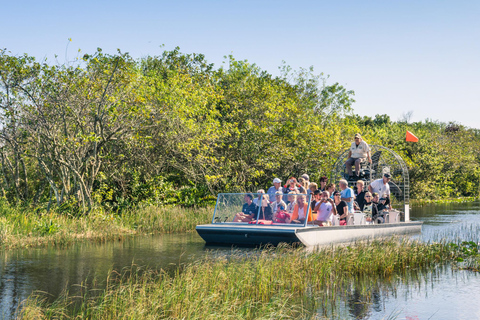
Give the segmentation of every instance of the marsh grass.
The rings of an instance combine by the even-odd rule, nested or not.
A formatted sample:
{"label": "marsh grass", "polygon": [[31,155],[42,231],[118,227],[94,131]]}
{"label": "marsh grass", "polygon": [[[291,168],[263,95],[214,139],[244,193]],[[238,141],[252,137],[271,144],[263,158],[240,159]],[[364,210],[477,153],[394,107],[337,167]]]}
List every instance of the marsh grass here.
{"label": "marsh grass", "polygon": [[[392,239],[387,241],[377,241],[349,246],[325,248],[315,252],[308,252],[301,248],[295,249],[285,246],[254,251],[254,254],[237,253],[223,257],[208,254],[200,261],[181,266],[172,274],[162,271],[146,270],[125,272],[114,280],[112,276],[102,295],[87,290],[82,297],[70,297],[66,295],[53,303],[48,303],[38,295],[31,296],[23,305],[20,316],[26,317],[33,314],[38,318],[74,319],[147,319],[168,318],[191,319],[267,319],[318,318],[334,316],[335,304],[340,296],[348,295],[353,280],[357,283],[374,283],[380,280],[413,279],[408,275],[432,269],[446,261],[454,261],[458,251],[443,243],[428,244],[403,240]],[[360,294],[366,294],[367,286],[358,285]]]}
{"label": "marsh grass", "polygon": [[100,209],[93,210],[87,215],[73,216],[69,214],[53,212],[48,213],[2,205],[0,209],[0,244],[4,249],[36,247],[51,245],[67,245],[80,240],[102,241],[120,239],[129,235],[140,234],[163,233],[182,232],[194,230],[196,225],[210,222],[213,210],[209,208],[197,208],[159,207],[151,206],[125,211],[120,214],[110,213]]}
{"label": "marsh grass", "polygon": [[411,207],[420,207],[429,204],[443,204],[456,203],[460,203],[471,202],[479,200],[479,197],[460,197],[456,198],[452,198],[434,199],[411,199],[410,202]]}

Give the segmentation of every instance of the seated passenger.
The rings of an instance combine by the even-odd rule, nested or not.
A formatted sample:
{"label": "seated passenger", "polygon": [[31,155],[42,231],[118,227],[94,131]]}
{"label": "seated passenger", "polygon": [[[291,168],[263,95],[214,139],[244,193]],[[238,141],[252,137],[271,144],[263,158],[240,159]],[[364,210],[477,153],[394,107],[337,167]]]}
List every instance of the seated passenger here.
{"label": "seated passenger", "polygon": [[291,218],[291,215],[288,213],[286,211],[284,207],[285,206],[280,206],[276,213],[275,215],[274,213],[272,220],[276,223],[288,223],[287,220]]}
{"label": "seated passenger", "polygon": [[315,183],[313,182],[309,184],[307,192],[307,195],[313,194],[314,191],[318,189],[318,185]]}
{"label": "seated passenger", "polygon": [[281,182],[282,181],[278,178],[274,178],[273,181],[273,186],[271,186],[267,191],[268,196],[269,194],[269,199],[270,203],[271,203],[275,201],[275,193],[279,191],[282,191]]}
{"label": "seated passenger", "polygon": [[294,192],[299,195],[300,191],[297,185],[297,181],[296,178],[292,177],[288,179],[288,184],[284,186],[283,191],[284,196],[283,198],[284,202],[287,202],[288,200],[288,193],[293,192]]}
{"label": "seated passenger", "polygon": [[362,180],[358,180],[356,183],[356,189],[354,190],[355,200],[358,206],[358,210],[357,208],[354,209],[361,211],[363,211],[365,191],[364,190],[364,181]]}
{"label": "seated passenger", "polygon": [[[374,221],[378,216],[379,212],[376,204],[373,200],[372,194],[370,192],[366,192],[364,198],[365,199],[363,211],[366,215],[365,221]],[[378,194],[375,195],[378,197]]]}
{"label": "seated passenger", "polygon": [[320,178],[320,185],[319,189],[323,192],[323,191],[327,191],[326,188],[328,180],[329,179],[325,176],[324,176]]}
{"label": "seated passenger", "polygon": [[236,214],[236,215],[233,221],[236,222],[249,222],[256,219],[256,216],[258,212],[258,208],[253,202],[253,194],[249,193],[244,196],[244,199],[245,203],[242,208],[242,212]]}
{"label": "seated passenger", "polygon": [[333,200],[333,193],[335,192],[335,188],[336,189],[334,184],[333,183],[329,183],[331,184],[326,185],[326,190],[324,190],[329,192],[330,195],[331,193],[331,197]]}
{"label": "seated passenger", "polygon": [[312,210],[313,211],[317,204],[320,203],[321,199],[321,196],[322,192],[318,189],[314,191],[313,194],[311,202],[311,206]]}
{"label": "seated passenger", "polygon": [[307,198],[305,195],[301,195],[297,197],[297,202],[292,213],[291,218],[286,220],[287,223],[302,224],[304,223],[307,215],[307,207],[308,209],[308,220],[306,221],[312,221],[312,214],[311,207],[308,208]]}
{"label": "seated passenger", "polygon": [[263,196],[265,193],[264,189],[260,189],[257,191],[258,197],[253,200],[253,202],[256,206],[260,206],[259,205],[263,198]]}
{"label": "seated passenger", "polygon": [[388,199],[384,197],[383,197],[379,199],[379,204],[377,206],[379,211],[388,211],[390,207],[389,206],[387,203]]}
{"label": "seated passenger", "polygon": [[333,215],[336,214],[336,209],[333,201],[330,197],[330,195],[327,190],[322,193],[321,201],[317,205],[315,209],[313,210],[317,212],[317,219],[312,223],[321,226],[331,226],[332,224]]}
{"label": "seated passenger", "polygon": [[372,202],[374,202],[375,203],[377,207],[379,212],[384,210],[388,210],[388,206],[386,204],[386,199],[384,198],[380,198],[379,194],[377,193],[373,193],[372,197]]}
{"label": "seated passenger", "polygon": [[277,191],[275,194],[275,200],[274,202],[270,204],[274,218],[282,206],[284,209],[288,206],[286,204],[282,199],[282,195],[284,194],[280,191]]}
{"label": "seated passenger", "polygon": [[264,194],[262,199],[261,204],[259,219],[268,220],[272,220],[273,216],[273,215],[269,200],[269,196],[266,194]]}
{"label": "seated passenger", "polygon": [[295,193],[294,192],[290,192],[288,196],[288,203],[286,209],[287,213],[291,214],[293,211],[296,204],[297,197]]}
{"label": "seated passenger", "polygon": [[336,211],[339,216],[340,221],[340,225],[346,225],[346,221],[348,214],[348,206],[346,202],[342,200],[341,199],[341,194],[339,191],[335,191],[334,194],[334,200]]}
{"label": "seated passenger", "polygon": [[309,183],[304,180],[302,177],[298,179],[298,182],[297,187],[299,191],[299,193],[306,194],[307,192]]}

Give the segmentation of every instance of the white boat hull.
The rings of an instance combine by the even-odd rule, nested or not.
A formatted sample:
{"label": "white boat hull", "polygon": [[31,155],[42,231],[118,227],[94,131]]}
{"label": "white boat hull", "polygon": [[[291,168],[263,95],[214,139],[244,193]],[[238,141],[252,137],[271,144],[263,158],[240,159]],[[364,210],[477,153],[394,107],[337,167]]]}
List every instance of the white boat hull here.
{"label": "white boat hull", "polygon": [[312,228],[299,228],[296,233],[297,238],[306,246],[320,246],[357,241],[368,240],[396,235],[416,234],[421,232],[422,222],[400,222],[390,224],[362,225],[342,226],[320,227],[316,230]]}

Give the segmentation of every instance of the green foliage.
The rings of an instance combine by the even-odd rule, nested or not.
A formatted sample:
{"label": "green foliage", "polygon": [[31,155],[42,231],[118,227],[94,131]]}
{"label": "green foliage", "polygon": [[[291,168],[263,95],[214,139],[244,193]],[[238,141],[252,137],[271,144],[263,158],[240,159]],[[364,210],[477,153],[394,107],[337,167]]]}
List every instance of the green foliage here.
{"label": "green foliage", "polygon": [[[108,55],[100,51],[85,55],[77,63],[61,65],[39,62],[27,55],[13,56],[5,50],[0,50],[0,194],[10,203],[52,209],[59,213],[67,212],[75,216],[86,214],[92,207],[101,206],[109,211],[118,212],[140,205],[179,204],[185,206],[207,205],[217,192],[252,191],[269,186],[273,177],[285,178],[308,173],[313,181],[329,173],[339,153],[347,148],[355,132],[360,132],[369,144],[379,144],[391,148],[404,158],[410,170],[411,198],[440,199],[445,197],[478,196],[480,183],[480,131],[454,123],[392,121],[388,115],[377,114],[374,118],[355,115],[352,110],[354,92],[336,83],[331,84],[323,74],[315,74],[312,68],[293,70],[283,63],[280,76],[276,77],[246,61],[238,61],[229,55],[224,66],[215,69],[202,54],[183,54],[177,47],[160,55],[135,61],[127,54]],[[405,143],[405,130],[413,131],[421,140],[417,143]]]}

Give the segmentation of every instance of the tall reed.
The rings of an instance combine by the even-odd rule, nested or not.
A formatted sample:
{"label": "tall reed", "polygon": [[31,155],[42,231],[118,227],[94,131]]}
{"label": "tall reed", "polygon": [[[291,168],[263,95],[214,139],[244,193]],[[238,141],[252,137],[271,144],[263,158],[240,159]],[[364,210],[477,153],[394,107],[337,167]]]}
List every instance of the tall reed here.
{"label": "tall reed", "polygon": [[85,239],[96,241],[112,240],[135,234],[164,233],[192,231],[197,224],[208,223],[213,215],[213,208],[187,208],[150,206],[126,211],[120,214],[106,212],[100,208],[92,210],[88,215],[73,216],[69,214],[53,212],[48,213],[7,206],[0,206],[0,246],[6,249],[24,247],[36,247],[48,245],[62,245]]}
{"label": "tall reed", "polygon": [[306,318],[326,316],[317,314],[318,310],[327,310],[353,279],[365,278],[369,282],[392,277],[394,275],[403,275],[416,271],[429,270],[439,264],[456,258],[455,250],[445,244],[429,244],[391,239],[387,241],[377,241],[349,246],[327,248],[314,252],[280,246],[274,249],[259,250],[249,254],[237,252],[230,256],[207,255],[204,259],[188,265],[179,267],[173,275],[152,270],[129,273],[109,283],[101,296],[90,292],[79,298],[64,296],[51,305],[39,296],[32,296],[24,303],[20,316],[34,315],[41,318],[78,319],[146,319],[168,318],[191,319],[275,319]]}

